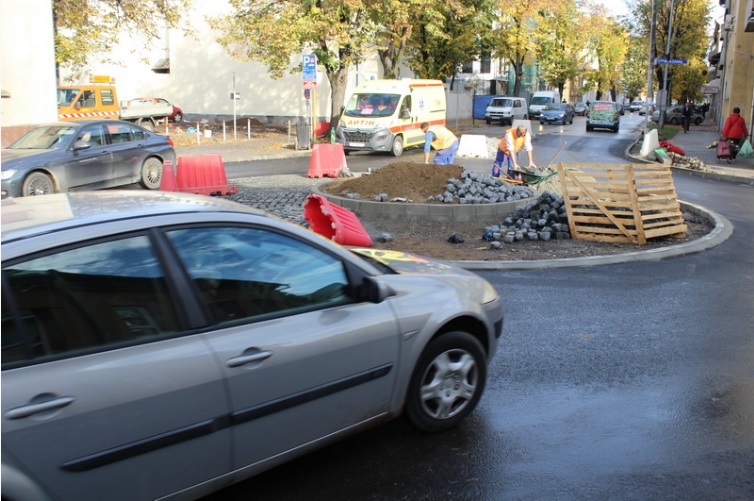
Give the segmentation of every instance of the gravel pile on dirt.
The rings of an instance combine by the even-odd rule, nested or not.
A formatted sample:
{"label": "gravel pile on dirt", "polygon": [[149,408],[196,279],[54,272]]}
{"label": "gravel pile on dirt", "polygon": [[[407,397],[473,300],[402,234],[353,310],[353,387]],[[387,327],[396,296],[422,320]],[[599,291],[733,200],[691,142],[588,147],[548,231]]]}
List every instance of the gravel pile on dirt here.
{"label": "gravel pile on dirt", "polygon": [[350,198],[383,202],[482,204],[514,201],[532,197],[535,191],[527,187],[510,184],[486,174],[480,174],[456,165],[432,165],[398,161],[383,167],[371,174],[365,174],[357,178],[332,183],[322,187],[325,192]]}

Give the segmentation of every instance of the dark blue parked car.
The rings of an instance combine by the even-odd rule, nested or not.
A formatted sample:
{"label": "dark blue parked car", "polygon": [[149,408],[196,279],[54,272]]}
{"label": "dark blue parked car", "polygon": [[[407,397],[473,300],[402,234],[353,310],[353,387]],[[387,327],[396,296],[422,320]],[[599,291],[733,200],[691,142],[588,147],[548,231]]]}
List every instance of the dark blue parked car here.
{"label": "dark blue parked car", "polygon": [[132,123],[118,120],[94,120],[59,122],[35,127],[7,148],[2,150],[2,199],[23,196],[41,195],[74,190],[87,190],[108,188],[140,182],[145,189],[159,189],[164,161],[176,162],[176,155],[172,142],[168,137],[157,134]]}
{"label": "dark blue parked car", "polygon": [[556,124],[562,124],[573,123],[575,112],[573,106],[568,103],[553,103],[548,105],[542,112],[539,118],[541,124],[551,123]]}

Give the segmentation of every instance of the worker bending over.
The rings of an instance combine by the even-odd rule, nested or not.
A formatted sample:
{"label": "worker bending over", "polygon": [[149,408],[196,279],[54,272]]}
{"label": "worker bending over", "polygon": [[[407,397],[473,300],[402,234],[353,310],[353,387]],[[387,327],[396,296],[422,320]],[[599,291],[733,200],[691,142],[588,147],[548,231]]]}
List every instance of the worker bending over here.
{"label": "worker bending over", "polygon": [[452,132],[442,125],[436,125],[430,126],[426,121],[420,125],[423,134],[425,132],[424,163],[428,165],[431,148],[434,147],[437,151],[433,161],[434,164],[443,165],[453,164],[455,155],[459,147],[459,143],[458,139]]}

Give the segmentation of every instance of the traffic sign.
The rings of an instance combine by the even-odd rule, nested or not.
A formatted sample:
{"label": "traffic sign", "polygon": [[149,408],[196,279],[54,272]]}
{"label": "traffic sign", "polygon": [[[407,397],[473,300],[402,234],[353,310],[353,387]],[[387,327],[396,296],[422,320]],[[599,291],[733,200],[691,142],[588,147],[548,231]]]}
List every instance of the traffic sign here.
{"label": "traffic sign", "polygon": [[687,59],[675,58],[669,59],[663,58],[659,58],[656,60],[656,64],[687,64],[688,60]]}
{"label": "traffic sign", "polygon": [[316,71],[317,61],[316,55],[312,54],[305,54],[303,57],[303,76],[304,88],[315,88],[317,81],[317,75]]}

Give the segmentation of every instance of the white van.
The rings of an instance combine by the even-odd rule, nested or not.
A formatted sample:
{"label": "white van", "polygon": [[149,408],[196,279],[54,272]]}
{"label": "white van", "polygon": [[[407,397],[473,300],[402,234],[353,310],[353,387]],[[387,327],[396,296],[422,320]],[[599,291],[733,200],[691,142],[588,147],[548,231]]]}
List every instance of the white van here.
{"label": "white van", "polygon": [[537,91],[532,96],[529,108],[529,116],[533,119],[538,118],[546,106],[553,103],[560,103],[560,96],[558,91]]}
{"label": "white van", "polygon": [[492,99],[486,109],[485,114],[485,120],[488,125],[494,122],[500,122],[501,125],[512,125],[513,120],[524,120],[528,119],[528,107],[525,98],[498,96]]}
{"label": "white van", "polygon": [[423,145],[426,137],[419,127],[424,121],[432,125],[446,125],[446,97],[444,83],[439,80],[413,79],[382,79],[365,81],[357,87],[345,106],[336,130],[336,141],[344,145],[344,151],[381,151],[390,152],[396,157],[401,155],[405,147]]}

